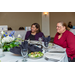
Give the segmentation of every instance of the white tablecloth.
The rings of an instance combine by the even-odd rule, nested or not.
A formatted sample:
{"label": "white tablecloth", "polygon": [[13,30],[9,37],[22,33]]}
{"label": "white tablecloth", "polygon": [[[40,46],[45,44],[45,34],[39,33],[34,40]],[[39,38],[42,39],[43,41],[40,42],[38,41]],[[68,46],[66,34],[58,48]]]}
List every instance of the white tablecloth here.
{"label": "white tablecloth", "polygon": [[[18,59],[18,62],[22,62],[22,58],[23,60],[22,56],[18,56],[10,52],[4,52],[4,54],[5,56],[0,58],[1,62],[16,62]],[[48,61],[44,59],[44,55],[42,58],[38,59],[33,59],[27,58],[27,62],[54,62],[52,61]],[[65,54],[62,58],[62,59],[57,62],[68,62],[68,58],[67,57],[66,52],[63,54]],[[60,46],[55,47],[58,48],[60,48]]]}
{"label": "white tablecloth", "polygon": [[70,29],[70,30],[75,36],[75,29]]}

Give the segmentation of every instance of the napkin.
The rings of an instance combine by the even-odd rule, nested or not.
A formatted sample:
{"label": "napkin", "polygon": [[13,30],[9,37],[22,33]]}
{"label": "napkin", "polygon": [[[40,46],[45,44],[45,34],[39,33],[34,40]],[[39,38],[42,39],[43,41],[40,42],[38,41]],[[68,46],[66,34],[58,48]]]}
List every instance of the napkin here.
{"label": "napkin", "polygon": [[48,52],[44,54],[44,57],[51,59],[55,59],[60,60],[65,56],[65,53],[50,53]]}
{"label": "napkin", "polygon": [[46,37],[42,36],[44,43],[45,47],[48,47],[48,45],[51,39],[50,36]]}
{"label": "napkin", "polygon": [[29,50],[28,49],[28,43],[29,42],[25,41],[20,44],[22,45],[19,45],[21,49]]}
{"label": "napkin", "polygon": [[26,41],[22,42],[21,46],[20,44],[19,46],[21,47],[17,47],[17,46],[13,48],[10,49],[10,52],[17,54],[21,54],[21,50],[23,49],[28,50],[28,43],[29,42]]}
{"label": "napkin", "polygon": [[40,48],[32,44],[31,43],[28,47],[29,52],[35,52],[42,51],[40,52],[44,51]]}
{"label": "napkin", "polygon": [[16,47],[18,46],[15,47],[10,49],[10,53],[11,52],[15,54],[21,54],[21,50],[20,47]]}

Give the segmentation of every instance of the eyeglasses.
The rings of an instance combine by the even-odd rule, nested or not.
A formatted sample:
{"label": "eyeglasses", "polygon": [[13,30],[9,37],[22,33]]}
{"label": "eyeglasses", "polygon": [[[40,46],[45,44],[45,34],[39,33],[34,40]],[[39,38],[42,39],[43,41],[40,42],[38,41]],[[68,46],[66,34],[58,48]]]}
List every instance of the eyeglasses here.
{"label": "eyeglasses", "polygon": [[56,28],[61,28],[61,26],[56,26]]}

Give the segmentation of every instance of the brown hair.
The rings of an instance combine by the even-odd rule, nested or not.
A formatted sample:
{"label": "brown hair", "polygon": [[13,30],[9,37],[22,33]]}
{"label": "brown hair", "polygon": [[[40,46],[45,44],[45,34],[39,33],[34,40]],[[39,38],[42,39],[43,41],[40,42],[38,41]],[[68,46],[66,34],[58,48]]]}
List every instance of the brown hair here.
{"label": "brown hair", "polygon": [[33,23],[31,26],[31,28],[34,24],[35,26],[38,30],[37,33],[41,32],[40,27],[41,26],[37,23]]}
{"label": "brown hair", "polygon": [[67,24],[70,25],[71,21]]}
{"label": "brown hair", "polygon": [[65,26],[66,30],[70,30],[70,29],[67,25],[67,24],[61,21],[57,22],[62,24],[62,26]]}

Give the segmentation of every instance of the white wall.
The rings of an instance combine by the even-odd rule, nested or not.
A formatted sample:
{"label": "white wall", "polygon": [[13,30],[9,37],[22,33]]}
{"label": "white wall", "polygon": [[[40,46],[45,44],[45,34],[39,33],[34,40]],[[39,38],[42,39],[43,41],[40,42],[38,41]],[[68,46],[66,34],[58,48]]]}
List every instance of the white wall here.
{"label": "white wall", "polygon": [[50,21],[49,18],[49,13],[45,16],[43,12],[42,13],[42,32],[43,32],[45,36],[49,36],[50,34],[50,27],[49,24],[50,26],[49,21]]}

